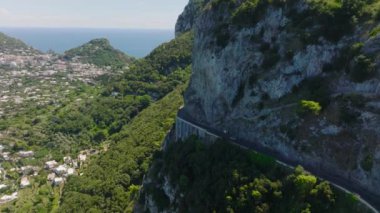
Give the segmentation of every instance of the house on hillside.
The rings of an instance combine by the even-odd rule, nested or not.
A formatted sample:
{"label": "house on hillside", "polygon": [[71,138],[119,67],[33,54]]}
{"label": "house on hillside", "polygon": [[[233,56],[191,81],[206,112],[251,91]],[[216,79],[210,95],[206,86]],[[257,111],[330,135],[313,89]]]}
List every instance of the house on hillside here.
{"label": "house on hillside", "polygon": [[1,154],[3,158],[5,161],[9,161],[10,159],[10,152],[4,152]]}
{"label": "house on hillside", "polygon": [[55,179],[54,177],[53,184],[53,185],[58,186],[64,183],[64,179],[61,177],[56,177]]}
{"label": "house on hillside", "polygon": [[39,171],[40,169],[39,167],[28,165],[29,166],[24,166],[20,168],[20,172],[21,171],[23,175],[29,175]]}
{"label": "house on hillside", "polygon": [[23,188],[24,188],[30,185],[30,182],[28,177],[26,176],[22,177],[21,180],[20,187]]}
{"label": "house on hillside", "polygon": [[19,193],[15,192],[11,195],[5,195],[0,198],[0,204],[2,204],[13,200],[18,198],[18,194]]}
{"label": "house on hillside", "polygon": [[0,184],[0,191],[4,189],[8,188],[8,186],[4,184]]}
{"label": "house on hillside", "polygon": [[32,151],[19,151],[18,153],[19,157],[23,158],[32,157],[34,156],[34,152]]}
{"label": "house on hillside", "polygon": [[53,182],[56,177],[56,174],[55,173],[51,173],[47,176],[47,180],[52,182],[52,180]]}
{"label": "house on hillside", "polygon": [[75,169],[73,168],[68,168],[67,173],[63,176],[67,177],[75,174]]}
{"label": "house on hillside", "polygon": [[52,170],[56,167],[57,167],[58,163],[54,160],[50,161],[45,162],[45,169]]}
{"label": "house on hillside", "polygon": [[58,167],[54,169],[54,171],[56,174],[56,175],[60,176],[66,174],[68,169],[66,165],[59,165]]}

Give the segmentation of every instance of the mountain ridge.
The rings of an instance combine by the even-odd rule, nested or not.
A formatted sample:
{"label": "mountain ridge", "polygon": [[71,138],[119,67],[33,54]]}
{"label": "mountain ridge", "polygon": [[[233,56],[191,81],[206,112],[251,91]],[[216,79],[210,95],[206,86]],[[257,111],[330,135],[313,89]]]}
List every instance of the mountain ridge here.
{"label": "mountain ridge", "polygon": [[0,51],[2,52],[15,53],[17,52],[18,54],[24,52],[30,51],[34,53],[38,53],[39,51],[31,47],[19,39],[14,38],[5,34],[5,33],[0,32]]}

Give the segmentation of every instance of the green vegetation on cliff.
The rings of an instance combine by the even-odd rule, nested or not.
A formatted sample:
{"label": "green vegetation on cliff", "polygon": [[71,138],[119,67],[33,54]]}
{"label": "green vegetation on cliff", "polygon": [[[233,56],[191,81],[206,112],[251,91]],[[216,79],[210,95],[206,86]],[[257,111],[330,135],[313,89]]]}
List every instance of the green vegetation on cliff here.
{"label": "green vegetation on cliff", "polygon": [[191,63],[192,59],[193,34],[192,32],[188,32],[173,40],[173,41],[162,44],[152,51],[145,59],[145,62],[150,66],[146,68],[156,70],[160,74],[168,75],[178,68],[182,68],[183,69],[187,67]]}
{"label": "green vegetation on cliff", "polygon": [[300,103],[301,108],[301,112],[304,113],[313,113],[315,115],[319,115],[322,109],[322,108],[318,102],[306,100],[302,100]]}
{"label": "green vegetation on cliff", "polygon": [[[153,199],[160,211],[168,208],[175,209],[179,212],[285,212],[370,212],[359,204],[353,195],[345,194],[335,189],[327,182],[319,180],[314,176],[304,171],[301,167],[297,167],[294,171],[276,164],[274,160],[270,158],[251,151],[244,150],[233,145],[221,141],[208,145],[195,138],[191,138],[184,142],[172,143],[166,151],[157,156],[147,179],[154,180],[145,185],[140,202],[144,202],[149,194]],[[169,199],[162,188],[166,178],[170,184],[170,188],[165,184],[166,192],[174,189],[176,200],[171,204]]]}
{"label": "green vegetation on cliff", "polygon": [[149,95],[155,100],[159,99],[179,85],[182,84],[188,80],[190,76],[190,66],[192,58],[191,56],[193,40],[193,32],[187,32],[167,43],[161,45],[154,50],[146,58],[142,59],[131,65],[129,70],[124,75],[123,79],[112,79],[111,82],[106,84],[106,89],[104,92],[105,96],[114,93],[121,95]]}
{"label": "green vegetation on cliff", "polygon": [[[335,42],[344,36],[353,32],[358,23],[371,22],[378,20],[380,16],[380,2],[377,0],[347,0],[343,1],[337,0],[311,0],[301,1],[293,0],[289,1],[277,0],[245,0],[241,1],[231,0],[213,0],[210,4],[212,9],[217,10],[225,7],[230,14],[224,22],[229,24],[224,27],[225,29],[237,27],[240,28],[254,27],[259,20],[264,16],[269,8],[292,8],[288,15],[291,19],[287,27],[291,27],[293,32],[297,28],[308,43],[316,43],[321,36],[330,41]],[[305,3],[309,7],[301,9],[292,7],[295,5]],[[224,37],[229,40],[228,32],[224,32]],[[217,27],[215,31],[221,31]],[[224,44],[219,41],[218,44]],[[218,45],[223,47],[226,45]]]}

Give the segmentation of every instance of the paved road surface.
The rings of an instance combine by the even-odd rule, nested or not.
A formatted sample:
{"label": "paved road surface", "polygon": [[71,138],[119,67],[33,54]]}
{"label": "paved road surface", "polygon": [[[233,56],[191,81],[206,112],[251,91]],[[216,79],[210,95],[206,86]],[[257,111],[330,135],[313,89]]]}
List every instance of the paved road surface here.
{"label": "paved road surface", "polygon": [[249,141],[234,138],[227,134],[223,132],[209,127],[201,124],[194,120],[181,109],[178,113],[178,118],[197,128],[200,128],[212,134],[216,135],[225,140],[246,149],[250,149],[263,154],[267,155],[276,159],[277,163],[290,168],[294,168],[299,165],[303,166],[305,170],[309,171],[311,173],[321,179],[326,180],[336,187],[348,193],[359,195],[359,201],[361,202],[376,213],[379,213],[380,205],[380,197],[366,191],[357,185],[356,185],[342,177],[333,175],[326,172],[320,169],[309,166],[302,163],[286,157],[280,153],[269,149],[263,146],[258,143],[253,143]]}

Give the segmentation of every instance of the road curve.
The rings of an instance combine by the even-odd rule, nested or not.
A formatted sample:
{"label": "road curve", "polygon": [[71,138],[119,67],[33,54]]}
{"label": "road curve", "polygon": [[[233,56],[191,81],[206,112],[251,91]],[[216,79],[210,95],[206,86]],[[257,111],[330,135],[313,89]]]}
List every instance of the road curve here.
{"label": "road curve", "polygon": [[227,141],[242,148],[247,149],[253,150],[257,152],[271,157],[277,160],[276,162],[286,167],[294,169],[295,167],[299,165],[303,166],[305,170],[311,173],[320,179],[325,180],[337,188],[338,188],[347,193],[355,194],[359,195],[358,200],[370,209],[375,213],[379,213],[380,207],[380,197],[366,191],[349,181],[341,177],[329,174],[320,169],[316,169],[310,166],[302,164],[302,163],[286,157],[280,153],[269,149],[263,146],[258,143],[253,143],[249,141],[234,138],[227,134],[221,131],[208,127],[197,122],[184,112],[184,110],[180,109],[177,115],[177,119],[179,119],[196,128],[202,129],[212,135],[215,135],[222,139]]}

